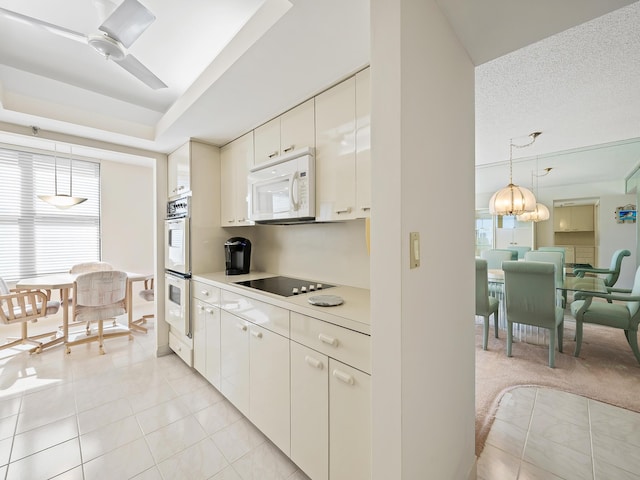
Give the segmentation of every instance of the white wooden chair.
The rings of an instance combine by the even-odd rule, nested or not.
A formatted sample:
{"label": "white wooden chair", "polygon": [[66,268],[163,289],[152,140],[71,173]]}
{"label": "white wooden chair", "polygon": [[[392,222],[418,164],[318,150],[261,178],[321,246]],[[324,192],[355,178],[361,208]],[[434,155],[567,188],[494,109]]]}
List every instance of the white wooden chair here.
{"label": "white wooden chair", "polygon": [[[89,334],[67,342],[66,347],[67,355],[71,352],[70,346],[96,341],[99,343],[100,354],[104,354],[103,343],[105,339],[127,335],[131,341],[133,338],[128,327],[115,322],[115,317],[126,313],[126,295],[127,273],[120,271],[110,270],[112,271],[98,271],[86,273],[79,275],[74,282],[74,290],[72,316],[73,322],[98,322],[97,334],[93,335],[89,331]],[[104,330],[104,320],[114,320],[113,325]]]}
{"label": "white wooden chair", "polygon": [[17,323],[21,323],[21,336],[0,346],[0,350],[23,344],[31,344],[35,346],[30,351],[30,353],[41,353],[43,343],[40,339],[56,336],[56,331],[42,333],[37,335],[29,336],[27,326],[28,322],[35,322],[40,318],[57,313],[61,304],[56,301],[50,301],[46,292],[38,290],[17,290],[11,291],[4,280],[0,277],[0,322],[8,325]]}
{"label": "white wooden chair", "polygon": [[[139,292],[139,296],[146,300],[146,301],[153,302],[155,298],[154,281],[154,277],[150,276],[144,280],[144,288]],[[137,328],[142,329],[146,334],[147,328],[142,326],[142,324],[146,324],[148,320],[154,317],[154,314],[144,314],[138,319],[131,322],[137,326]]]}

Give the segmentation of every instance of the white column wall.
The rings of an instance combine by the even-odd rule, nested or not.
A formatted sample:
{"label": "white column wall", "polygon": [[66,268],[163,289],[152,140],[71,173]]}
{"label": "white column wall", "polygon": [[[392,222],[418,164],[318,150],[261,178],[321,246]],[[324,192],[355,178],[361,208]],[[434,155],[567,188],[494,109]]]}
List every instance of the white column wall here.
{"label": "white column wall", "polygon": [[[474,478],[474,355],[473,299],[474,279],[474,66],[433,0],[372,0],[372,146],[373,184],[371,273],[373,365],[373,479],[455,479]],[[421,233],[421,267],[409,269],[409,232]]]}

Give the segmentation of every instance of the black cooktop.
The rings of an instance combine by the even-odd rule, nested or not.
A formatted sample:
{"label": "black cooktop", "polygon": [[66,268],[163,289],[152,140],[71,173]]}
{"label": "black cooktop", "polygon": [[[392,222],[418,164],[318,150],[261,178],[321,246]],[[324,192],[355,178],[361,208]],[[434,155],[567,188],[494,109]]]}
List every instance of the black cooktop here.
{"label": "black cooktop", "polygon": [[282,276],[277,276],[260,279],[233,282],[236,284],[263,291],[286,297],[322,290],[334,287],[334,285],[324,284],[319,282],[294,278]]}

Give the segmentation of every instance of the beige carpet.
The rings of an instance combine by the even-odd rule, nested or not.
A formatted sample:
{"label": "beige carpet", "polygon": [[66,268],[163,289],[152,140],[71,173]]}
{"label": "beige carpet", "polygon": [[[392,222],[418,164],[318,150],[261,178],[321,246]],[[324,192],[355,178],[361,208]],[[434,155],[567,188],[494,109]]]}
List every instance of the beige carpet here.
{"label": "beige carpet", "polygon": [[500,330],[500,338],[496,339],[491,330],[487,352],[482,350],[482,325],[476,325],[476,454],[480,455],[491,427],[498,404],[504,393],[517,386],[530,385],[551,387],[635,411],[640,413],[640,367],[627,342],[622,330],[585,324],[580,358],[573,357],[574,347],[574,324],[565,320],[564,341],[564,353],[556,353],[556,369],[548,368],[548,347],[518,342],[513,345],[513,358],[506,357],[506,331]]}

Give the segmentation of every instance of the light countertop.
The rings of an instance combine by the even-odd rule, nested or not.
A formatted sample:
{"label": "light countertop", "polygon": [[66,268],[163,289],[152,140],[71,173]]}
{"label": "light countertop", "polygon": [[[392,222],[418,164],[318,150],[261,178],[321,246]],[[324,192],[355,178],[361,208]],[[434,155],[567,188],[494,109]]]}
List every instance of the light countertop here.
{"label": "light countertop", "polygon": [[278,275],[264,272],[254,272],[244,275],[227,275],[223,272],[212,272],[214,273],[194,274],[192,279],[198,281],[277,306],[366,334],[370,336],[370,295],[368,289],[337,285],[327,291],[327,294],[339,296],[344,299],[344,303],[338,306],[326,307],[315,306],[308,303],[308,298],[319,292],[312,292],[286,297],[235,284],[237,282],[277,276]]}

